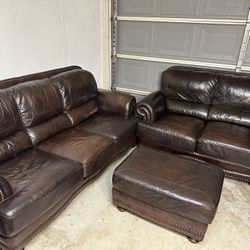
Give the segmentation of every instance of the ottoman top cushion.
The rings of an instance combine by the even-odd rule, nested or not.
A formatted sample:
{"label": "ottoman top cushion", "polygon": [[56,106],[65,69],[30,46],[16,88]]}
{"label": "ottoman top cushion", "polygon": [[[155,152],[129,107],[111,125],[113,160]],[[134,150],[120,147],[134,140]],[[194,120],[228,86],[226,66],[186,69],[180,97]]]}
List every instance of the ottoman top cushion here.
{"label": "ottoman top cushion", "polygon": [[215,166],[204,163],[196,160],[183,157],[173,154],[160,151],[143,146],[139,146],[115,171],[113,177],[113,184],[115,189],[131,197],[151,205],[196,221],[207,224],[211,223],[215,215],[221,192],[224,178],[223,170]]}

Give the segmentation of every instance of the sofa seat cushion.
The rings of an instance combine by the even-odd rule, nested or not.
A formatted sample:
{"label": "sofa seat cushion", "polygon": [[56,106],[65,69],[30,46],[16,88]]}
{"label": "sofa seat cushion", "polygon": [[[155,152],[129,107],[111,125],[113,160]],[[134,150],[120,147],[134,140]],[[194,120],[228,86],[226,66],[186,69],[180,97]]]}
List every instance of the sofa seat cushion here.
{"label": "sofa seat cushion", "polygon": [[128,140],[133,139],[135,139],[136,127],[136,120],[135,118],[125,119],[122,117],[112,115],[108,114],[97,114],[91,118],[86,121],[79,124],[76,128],[81,130],[100,135],[110,138],[115,141],[116,147],[116,149],[119,149],[128,143]]}
{"label": "sofa seat cushion", "polygon": [[214,217],[220,197],[224,176],[223,172],[220,168],[190,159],[180,157],[176,155],[142,146],[139,146],[115,171],[113,177],[113,185],[116,190],[122,193],[145,203],[195,221],[207,224],[211,223]]}
{"label": "sofa seat cushion", "polygon": [[99,135],[73,128],[64,131],[52,137],[38,145],[36,148],[42,151],[50,153],[54,155],[62,157],[67,159],[81,164],[83,168],[83,176],[87,177],[101,169],[106,162],[111,158],[115,151],[114,142],[112,139]]}
{"label": "sofa seat cushion", "polygon": [[198,141],[197,153],[210,156],[227,161],[232,162],[246,166],[250,169],[250,129],[246,127],[238,125],[228,123],[220,122],[209,122],[204,129]]}
{"label": "sofa seat cushion", "polygon": [[196,118],[188,116],[180,115],[172,113],[167,113],[167,114],[152,124],[140,122],[138,124],[137,135],[142,141],[150,143],[169,147],[170,148],[187,152],[195,152],[197,139],[200,132],[206,123],[203,120]]}
{"label": "sofa seat cushion", "polygon": [[1,163],[0,172],[0,176],[4,177],[9,183],[12,189],[13,194],[0,203],[0,235],[6,237],[10,237],[15,235],[23,229],[49,209],[59,202],[72,192],[82,181],[82,168],[80,164],[75,163],[64,160],[45,153],[34,150],[28,150],[9,160]]}

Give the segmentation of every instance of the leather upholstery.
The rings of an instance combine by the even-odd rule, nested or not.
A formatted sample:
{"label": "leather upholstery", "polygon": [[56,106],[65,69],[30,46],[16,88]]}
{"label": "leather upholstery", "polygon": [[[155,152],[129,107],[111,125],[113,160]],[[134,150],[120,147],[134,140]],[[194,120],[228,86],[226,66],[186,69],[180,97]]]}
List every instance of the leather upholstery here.
{"label": "leather upholstery", "polygon": [[196,221],[207,224],[211,223],[214,217],[219,202],[224,176],[223,171],[219,168],[189,159],[181,158],[175,155],[148,148],[140,145],[115,171],[113,177],[113,185],[116,190],[140,201],[153,206]]}
{"label": "leather upholstery", "polygon": [[[217,75],[212,74],[203,70],[197,71],[199,70],[194,71],[176,67],[172,67],[164,72],[162,75],[161,89],[164,94],[166,98],[166,104],[170,111],[186,115],[190,115],[191,112],[193,116],[200,118],[206,119],[208,114],[209,106],[212,102],[217,82]],[[186,104],[192,103],[196,105],[189,105],[187,109]],[[175,106],[171,101],[171,100],[175,100]]]}
{"label": "leather upholstery", "polygon": [[51,78],[53,82],[59,89],[63,100],[64,110],[70,110],[88,101],[93,98],[97,95],[97,87],[96,82],[93,76],[90,72],[80,69],[65,72],[57,75]]}
{"label": "leather upholstery", "polygon": [[126,120],[122,117],[117,116],[108,114],[97,114],[91,118],[79,124],[76,128],[81,130],[100,135],[107,137],[115,141],[116,147],[117,150],[121,149],[126,144],[129,139],[135,138],[136,128],[136,119],[130,118],[132,119],[126,119]]}
{"label": "leather upholstery", "polygon": [[31,150],[29,150],[8,161],[1,163],[0,176],[4,176],[10,184],[13,190],[13,194],[0,204],[0,234],[3,236],[10,237],[15,235],[30,224],[33,220],[39,216],[45,211],[54,205],[67,195],[75,187],[82,181],[82,169],[81,165],[60,159],[44,153]]}
{"label": "leather upholstery", "polygon": [[220,77],[220,80],[217,86],[212,106],[209,113],[209,119],[211,120],[229,122],[241,125],[250,127],[250,87],[249,83],[250,81],[250,77],[229,76],[225,75]]}
{"label": "leather upholstery", "polygon": [[27,128],[27,132],[31,141],[33,145],[35,145],[44,140],[55,134],[68,128],[71,127],[71,123],[66,114],[62,114],[57,116],[43,122],[37,125],[30,128]]}
{"label": "leather upholstery", "polygon": [[72,161],[81,164],[83,169],[83,178],[87,177],[102,168],[104,164],[114,153],[114,141],[106,137],[95,134],[90,133],[73,128],[64,131],[60,133],[37,145],[37,149]]}
{"label": "leather upholstery", "polygon": [[[166,131],[166,125],[159,125],[158,121],[153,121],[151,125],[146,123],[140,122],[138,126],[137,135],[142,143],[166,150],[178,152],[183,151],[196,156],[213,163],[223,168],[228,177],[244,181],[250,182],[249,163],[249,147],[248,143],[249,139],[250,119],[250,78],[249,74],[201,68],[182,66],[173,66],[162,73],[161,91],[164,95],[166,103],[162,108],[166,108],[166,114],[171,113],[177,115],[185,115],[190,117],[190,119],[199,118],[204,125],[208,123],[207,127],[203,130],[201,125],[197,126],[191,125],[187,122],[187,119],[180,119],[174,127],[189,127],[189,132],[179,129],[169,129],[169,124]],[[147,111],[147,115],[156,113],[156,109],[152,106],[152,110]],[[140,103],[151,103],[145,97]],[[197,150],[197,141],[200,137],[198,151]],[[137,114],[141,113],[140,112],[138,103],[137,108]],[[188,138],[189,143],[182,144]],[[220,122],[216,125],[210,122]],[[231,128],[236,133],[230,133]],[[192,135],[191,130],[197,131]],[[174,135],[175,140],[171,139]]]}
{"label": "leather upholstery", "polygon": [[[5,86],[14,86],[6,90],[0,90],[0,175],[8,181],[14,193],[0,203],[0,247],[5,249],[21,249],[35,234],[58,214],[82,188],[98,176],[111,160],[135,144],[135,131],[136,123],[134,119],[127,119],[132,112],[135,99],[128,95],[109,92],[104,93],[105,98],[101,98],[97,92],[96,83],[91,73],[81,70],[78,66],[74,66],[7,80],[0,81],[0,89]],[[89,119],[99,112],[97,104],[102,106],[102,100],[105,106],[103,111],[110,114],[102,113],[104,124],[95,124],[93,130],[104,129],[103,134],[109,134],[109,126],[113,126],[112,136],[103,136],[97,133],[91,133],[80,129],[71,128],[80,123]],[[111,115],[113,112],[120,116]],[[118,100],[118,107],[114,106]]]}
{"label": "leather upholstery", "polygon": [[7,198],[13,194],[13,191],[11,186],[7,180],[2,176],[0,176],[0,203],[4,201]]}
{"label": "leather upholstery", "polygon": [[165,97],[164,96],[161,91],[157,91],[150,94],[140,102],[137,104],[136,109],[137,114],[143,121],[152,123],[158,119],[166,113]]}
{"label": "leather upholstery", "polygon": [[65,114],[63,116],[63,107],[60,94],[59,89],[52,84],[51,80],[46,79],[30,82],[29,82],[13,87],[13,94],[15,98],[23,123],[27,130],[27,133],[33,145],[35,145],[45,139],[67,128],[71,127],[71,123]]}
{"label": "leather upholstery", "polygon": [[0,81],[0,89],[6,89],[16,85],[21,84],[25,82],[31,81],[45,79],[43,78],[48,78],[61,73],[64,72],[76,69],[82,69],[78,66],[69,66],[67,67],[66,67],[55,69],[37,73],[21,76],[3,80]]}
{"label": "leather upholstery", "polygon": [[36,81],[23,83],[22,85],[18,85],[13,88],[13,92],[23,123],[25,127],[30,127],[36,125],[41,122],[45,120],[53,117],[63,112],[63,108],[59,91],[57,88],[52,85],[50,79],[44,79]]}
{"label": "leather upholstery", "polygon": [[155,122],[151,124],[139,122],[137,128],[137,136],[145,142],[148,142],[160,145],[162,144],[174,149],[179,150],[186,152],[195,152],[196,146],[196,142],[200,132],[204,126],[205,122],[197,118],[172,113],[168,113]]}
{"label": "leather upholstery", "polygon": [[14,99],[11,94],[10,90],[1,90],[0,93],[0,162],[14,156],[18,153],[31,147],[31,144],[27,136],[24,131],[21,131],[22,127],[21,121],[18,115],[18,110]]}
{"label": "leather upholstery", "polygon": [[81,105],[76,108],[73,109],[65,112],[70,120],[72,125],[75,126],[81,122],[82,121],[86,120],[90,117],[98,112],[98,110],[95,99],[93,99],[89,101],[88,102]]}
{"label": "leather upholstery", "polygon": [[103,90],[102,90],[98,92],[97,101],[98,107],[100,111],[100,112],[107,113],[115,115],[123,116],[126,118],[130,117],[133,114],[136,102],[135,97],[130,95],[121,93]]}
{"label": "leather upholstery", "polygon": [[206,126],[201,135],[198,141],[197,151],[199,154],[211,156],[216,158],[235,163],[244,165],[249,175],[250,173],[250,129],[243,126],[228,123],[220,122],[209,122]]}

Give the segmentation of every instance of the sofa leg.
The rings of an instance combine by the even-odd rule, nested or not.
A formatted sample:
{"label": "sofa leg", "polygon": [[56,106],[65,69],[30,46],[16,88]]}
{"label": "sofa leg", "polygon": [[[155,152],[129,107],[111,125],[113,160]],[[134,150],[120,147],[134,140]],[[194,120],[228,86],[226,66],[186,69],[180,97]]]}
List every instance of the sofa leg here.
{"label": "sofa leg", "polygon": [[196,244],[200,242],[200,241],[195,239],[188,236],[187,237],[187,238],[191,243]]}
{"label": "sofa leg", "polygon": [[121,212],[125,212],[126,210],[124,208],[117,206],[117,209]]}

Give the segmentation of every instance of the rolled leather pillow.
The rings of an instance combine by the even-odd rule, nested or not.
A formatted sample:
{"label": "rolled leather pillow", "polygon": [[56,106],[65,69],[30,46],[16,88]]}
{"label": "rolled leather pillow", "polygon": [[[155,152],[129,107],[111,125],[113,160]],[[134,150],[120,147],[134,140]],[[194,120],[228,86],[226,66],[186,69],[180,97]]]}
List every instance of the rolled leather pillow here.
{"label": "rolled leather pillow", "polygon": [[13,194],[13,191],[11,185],[9,183],[4,177],[0,176],[0,202],[4,201],[6,198]]}

